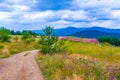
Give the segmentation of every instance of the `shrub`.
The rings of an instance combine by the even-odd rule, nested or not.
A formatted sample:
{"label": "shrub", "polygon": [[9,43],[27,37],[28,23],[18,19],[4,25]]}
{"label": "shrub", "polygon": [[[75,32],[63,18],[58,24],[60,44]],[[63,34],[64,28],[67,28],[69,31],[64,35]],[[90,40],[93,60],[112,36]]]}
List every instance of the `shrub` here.
{"label": "shrub", "polygon": [[3,27],[1,28],[0,29],[0,40],[1,42],[5,42],[9,41],[11,32],[10,31],[10,30]]}
{"label": "shrub", "polygon": [[35,38],[31,38],[31,41],[34,42],[35,40]]}
{"label": "shrub", "polygon": [[33,41],[30,39],[26,39],[25,43],[26,42],[27,43],[31,43]]}
{"label": "shrub", "polygon": [[22,40],[26,40],[32,37],[29,31],[24,31],[22,34]]}

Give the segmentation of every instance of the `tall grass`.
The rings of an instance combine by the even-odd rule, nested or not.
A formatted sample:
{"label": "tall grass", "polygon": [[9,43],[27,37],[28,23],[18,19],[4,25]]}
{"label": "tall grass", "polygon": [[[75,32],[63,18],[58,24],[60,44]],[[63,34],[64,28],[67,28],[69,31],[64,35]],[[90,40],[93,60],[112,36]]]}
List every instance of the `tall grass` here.
{"label": "tall grass", "polygon": [[107,43],[98,45],[99,44],[89,43],[82,43],[69,41],[65,41],[65,44],[63,46],[65,45],[67,55],[68,54],[78,54],[85,57],[90,58],[94,58],[98,59],[102,61],[106,61],[120,63],[119,61],[120,59],[120,48],[118,47],[113,46]]}
{"label": "tall grass", "polygon": [[30,43],[26,43],[26,42],[21,40],[20,35],[19,38],[16,42],[16,40],[14,40],[14,36],[12,36],[11,42],[8,42],[0,43],[1,46],[3,46],[0,50],[0,58],[4,58],[9,57],[14,54],[16,54],[24,51],[37,49],[39,46],[36,45],[38,45],[37,41],[32,42]]}
{"label": "tall grass", "polygon": [[67,55],[65,59],[64,59],[62,55],[58,54],[54,55],[41,55],[37,56],[37,59],[36,59],[39,65],[39,66],[42,71],[45,78],[45,80],[119,80],[120,78],[120,71],[118,66],[109,64],[108,65],[104,65],[104,63],[99,62],[99,61],[87,59],[79,58],[71,58],[70,55]]}
{"label": "tall grass", "polygon": [[[40,68],[42,71],[45,78],[45,80],[119,80],[120,78],[120,48],[118,47],[116,47],[106,43],[98,45],[99,44],[89,43],[85,43],[69,41],[66,41],[62,43],[60,42],[62,41],[58,42],[58,45],[61,46],[61,49],[64,49],[66,54],[67,55],[64,55],[60,53],[58,53],[54,55],[48,55],[50,54],[44,55],[40,54],[36,59]],[[64,45],[61,45],[62,44]]]}

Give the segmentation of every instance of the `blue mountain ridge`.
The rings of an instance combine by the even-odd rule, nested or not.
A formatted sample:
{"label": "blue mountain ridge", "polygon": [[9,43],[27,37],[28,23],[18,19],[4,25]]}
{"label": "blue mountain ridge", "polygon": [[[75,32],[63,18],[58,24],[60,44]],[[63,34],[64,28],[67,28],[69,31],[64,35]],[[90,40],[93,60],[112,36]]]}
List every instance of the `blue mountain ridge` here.
{"label": "blue mountain ridge", "polygon": [[[84,33],[84,36],[82,37],[87,37],[91,34],[89,33],[93,34],[91,33],[95,34],[93,35],[94,37],[96,33],[97,36],[98,34],[100,36],[98,33],[103,34],[101,36],[110,36],[115,37],[113,36],[118,37],[120,37],[120,36],[117,35],[120,35],[120,29],[113,29],[105,28],[97,26],[92,27],[88,28],[78,28],[70,26],[69,27],[56,29],[54,30],[56,34],[56,35],[61,36],[78,36],[76,37],[80,36],[78,37],[83,36],[79,34],[82,33],[80,34]],[[42,34],[42,30],[34,30],[32,31],[38,34]],[[75,35],[78,34],[80,35]],[[115,35],[112,35],[113,34]]]}
{"label": "blue mountain ridge", "polygon": [[120,33],[116,33],[108,32],[104,32],[97,30],[83,30],[85,31],[80,31],[70,35],[72,36],[79,37],[92,38],[98,38],[102,36],[107,37],[113,37],[120,38]]}

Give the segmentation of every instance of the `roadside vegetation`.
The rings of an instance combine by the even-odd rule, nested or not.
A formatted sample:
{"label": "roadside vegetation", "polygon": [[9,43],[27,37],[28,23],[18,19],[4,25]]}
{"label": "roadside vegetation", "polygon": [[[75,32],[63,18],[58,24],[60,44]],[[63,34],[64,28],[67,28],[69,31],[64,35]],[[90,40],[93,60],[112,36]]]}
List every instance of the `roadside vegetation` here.
{"label": "roadside vegetation", "polygon": [[8,42],[0,43],[0,58],[4,58],[9,57],[14,54],[15,54],[26,51],[31,50],[32,50],[36,49],[35,45],[38,44],[36,42],[32,42],[28,44],[26,42],[20,40],[20,41],[15,42],[17,41],[12,42]]}
{"label": "roadside vegetation", "polygon": [[9,41],[11,37],[10,36],[10,30],[3,27],[1,27],[0,30],[0,42],[8,42]]}
{"label": "roadside vegetation", "polygon": [[[17,31],[16,34],[15,32],[13,36],[12,34],[11,36],[11,32],[12,32],[13,35],[13,33],[15,31],[11,31],[10,32],[10,30],[3,27],[1,27],[0,30],[0,58],[4,58],[9,57],[14,54],[16,54],[24,51],[33,50],[38,48],[37,43],[37,39],[36,34],[30,33],[30,31],[23,31],[22,33]],[[19,32],[21,35],[18,35]]]}

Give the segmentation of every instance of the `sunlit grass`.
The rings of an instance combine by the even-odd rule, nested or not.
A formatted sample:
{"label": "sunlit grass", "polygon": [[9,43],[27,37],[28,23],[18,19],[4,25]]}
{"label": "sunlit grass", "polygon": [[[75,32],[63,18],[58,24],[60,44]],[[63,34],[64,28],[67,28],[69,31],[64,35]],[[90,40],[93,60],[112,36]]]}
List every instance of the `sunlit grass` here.
{"label": "sunlit grass", "polygon": [[[63,46],[62,44],[61,49],[63,49],[64,47],[66,55],[61,54],[63,53],[58,53],[54,55],[48,55],[50,54],[44,55],[41,54],[36,57],[36,59],[40,68],[42,71],[45,78],[45,80],[112,80],[110,79],[116,80],[120,79],[120,59],[120,48],[118,47],[113,46],[107,43],[96,44],[94,43],[87,43],[77,42],[69,41],[65,41]],[[64,58],[65,57],[67,58]]]}
{"label": "sunlit grass", "polygon": [[107,44],[100,44],[100,45],[92,43],[81,43],[68,41],[64,43],[67,44],[66,47],[66,53],[69,54],[80,54],[81,56],[85,56],[93,58],[96,58],[102,61],[106,61],[119,63],[120,57],[120,48],[118,47],[116,47],[106,43]]}
{"label": "sunlit grass", "polygon": [[36,42],[39,40],[29,43],[24,42],[26,41],[22,41],[20,36],[18,36],[19,38],[16,42],[13,38],[15,37],[13,35],[10,42],[6,42],[0,43],[1,46],[2,44],[3,48],[0,49],[0,58],[5,58],[10,57],[10,56],[24,51],[33,50],[37,48],[39,48],[35,46],[39,43]]}
{"label": "sunlit grass", "polygon": [[109,64],[105,64],[99,61],[90,59],[79,58],[75,57],[71,57],[72,55],[73,54],[67,55],[66,54],[66,58],[62,58],[64,57],[60,54],[51,55],[47,54],[49,55],[44,55],[40,54],[40,55],[36,57],[36,60],[40,68],[41,69],[44,76],[45,80],[111,80],[114,76],[115,78],[115,80],[118,80],[120,75],[118,74],[120,74],[119,67],[115,65]]}

